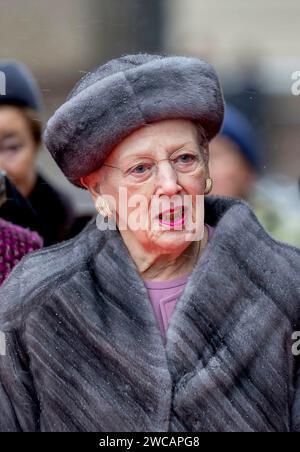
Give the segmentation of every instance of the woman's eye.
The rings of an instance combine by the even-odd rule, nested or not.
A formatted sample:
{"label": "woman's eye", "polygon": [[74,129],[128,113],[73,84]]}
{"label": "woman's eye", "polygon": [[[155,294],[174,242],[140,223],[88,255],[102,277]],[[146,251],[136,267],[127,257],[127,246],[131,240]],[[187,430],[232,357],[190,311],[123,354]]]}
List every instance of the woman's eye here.
{"label": "woman's eye", "polygon": [[149,165],[141,164],[132,169],[131,173],[136,174],[144,174],[150,169]]}
{"label": "woman's eye", "polygon": [[195,161],[195,156],[191,154],[184,154],[180,156],[177,159],[178,162],[181,163],[190,163]]}
{"label": "woman's eye", "polygon": [[4,151],[17,151],[21,149],[23,145],[19,143],[13,143],[11,144],[5,144],[1,146],[1,150]]}
{"label": "woman's eye", "polygon": [[8,145],[7,149],[14,151],[21,149],[22,145],[20,144],[13,144],[9,146]]}

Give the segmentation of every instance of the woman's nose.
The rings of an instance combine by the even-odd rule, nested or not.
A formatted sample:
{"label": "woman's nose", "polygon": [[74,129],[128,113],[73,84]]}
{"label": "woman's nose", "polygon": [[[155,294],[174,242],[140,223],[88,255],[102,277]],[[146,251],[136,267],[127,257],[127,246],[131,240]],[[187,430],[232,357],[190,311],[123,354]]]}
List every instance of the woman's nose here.
{"label": "woman's nose", "polygon": [[169,162],[163,162],[157,169],[156,179],[157,181],[157,187],[161,194],[165,194],[171,196],[177,193],[181,190],[181,186],[178,183],[178,176],[176,171]]}

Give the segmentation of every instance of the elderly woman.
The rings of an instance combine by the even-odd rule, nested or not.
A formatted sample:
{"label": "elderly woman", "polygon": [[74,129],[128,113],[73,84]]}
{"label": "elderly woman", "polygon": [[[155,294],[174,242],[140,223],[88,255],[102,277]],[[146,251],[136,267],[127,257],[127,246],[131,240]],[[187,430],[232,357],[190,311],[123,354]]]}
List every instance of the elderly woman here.
{"label": "elderly woman", "polygon": [[34,253],[19,264],[1,289],[0,327],[6,338],[6,355],[0,359],[0,429],[4,431],[173,431],[300,431],[300,387],[299,364],[293,350],[292,334],[299,329],[300,281],[299,274],[300,254],[298,250],[274,241],[264,230],[246,203],[226,198],[203,197],[212,189],[208,166],[208,142],[219,132],[223,117],[223,99],[216,74],[211,66],[199,59],[180,57],[154,56],[139,54],[113,60],[86,75],[76,86],[66,102],[49,121],[45,134],[47,147],[68,179],[79,186],[88,188],[100,213],[109,220],[93,220],[78,237],[62,244]]}

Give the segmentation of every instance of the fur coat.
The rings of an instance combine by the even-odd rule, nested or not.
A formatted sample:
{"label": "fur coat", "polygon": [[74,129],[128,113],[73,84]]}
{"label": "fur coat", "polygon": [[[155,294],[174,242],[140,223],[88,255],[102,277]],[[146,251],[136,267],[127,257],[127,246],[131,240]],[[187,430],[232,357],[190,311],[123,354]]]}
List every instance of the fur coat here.
{"label": "fur coat", "polygon": [[299,329],[300,283],[300,251],[273,240],[264,230],[247,204],[229,199],[211,197],[206,199],[206,222],[217,228],[190,277],[171,318],[165,348],[143,282],[118,231],[98,231],[94,219],[76,239],[31,254],[18,265],[0,291],[0,329],[6,336],[6,354],[0,357],[0,431],[192,432],[213,431],[300,431],[300,375],[298,358],[292,354],[292,333]]}

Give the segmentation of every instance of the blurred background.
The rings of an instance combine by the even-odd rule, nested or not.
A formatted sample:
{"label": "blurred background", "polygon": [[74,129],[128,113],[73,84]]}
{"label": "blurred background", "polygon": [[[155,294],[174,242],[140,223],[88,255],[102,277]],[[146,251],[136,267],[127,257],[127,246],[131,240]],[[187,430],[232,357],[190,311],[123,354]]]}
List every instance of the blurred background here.
{"label": "blurred background", "polygon": [[[300,126],[300,97],[292,94],[292,74],[300,69],[299,39],[300,9],[300,0],[253,0],[249,2],[238,0],[145,0],[38,0],[1,0],[0,37],[0,59],[18,59],[27,65],[39,85],[45,105],[43,116],[44,123],[65,100],[73,85],[88,71],[109,59],[128,53],[145,52],[155,53],[159,52],[201,57],[212,63],[219,73],[227,102],[236,107],[249,121],[258,141],[262,158],[259,177],[254,187],[258,194],[258,210],[263,216],[267,199],[276,204],[277,213],[284,215],[285,221],[293,223],[293,234],[298,235],[293,242],[300,245],[299,224]],[[81,214],[92,212],[93,208],[88,194],[65,181],[46,150],[41,149],[39,160],[40,169],[47,179],[72,197],[77,212]],[[268,212],[269,229],[272,230],[273,213]]]}

